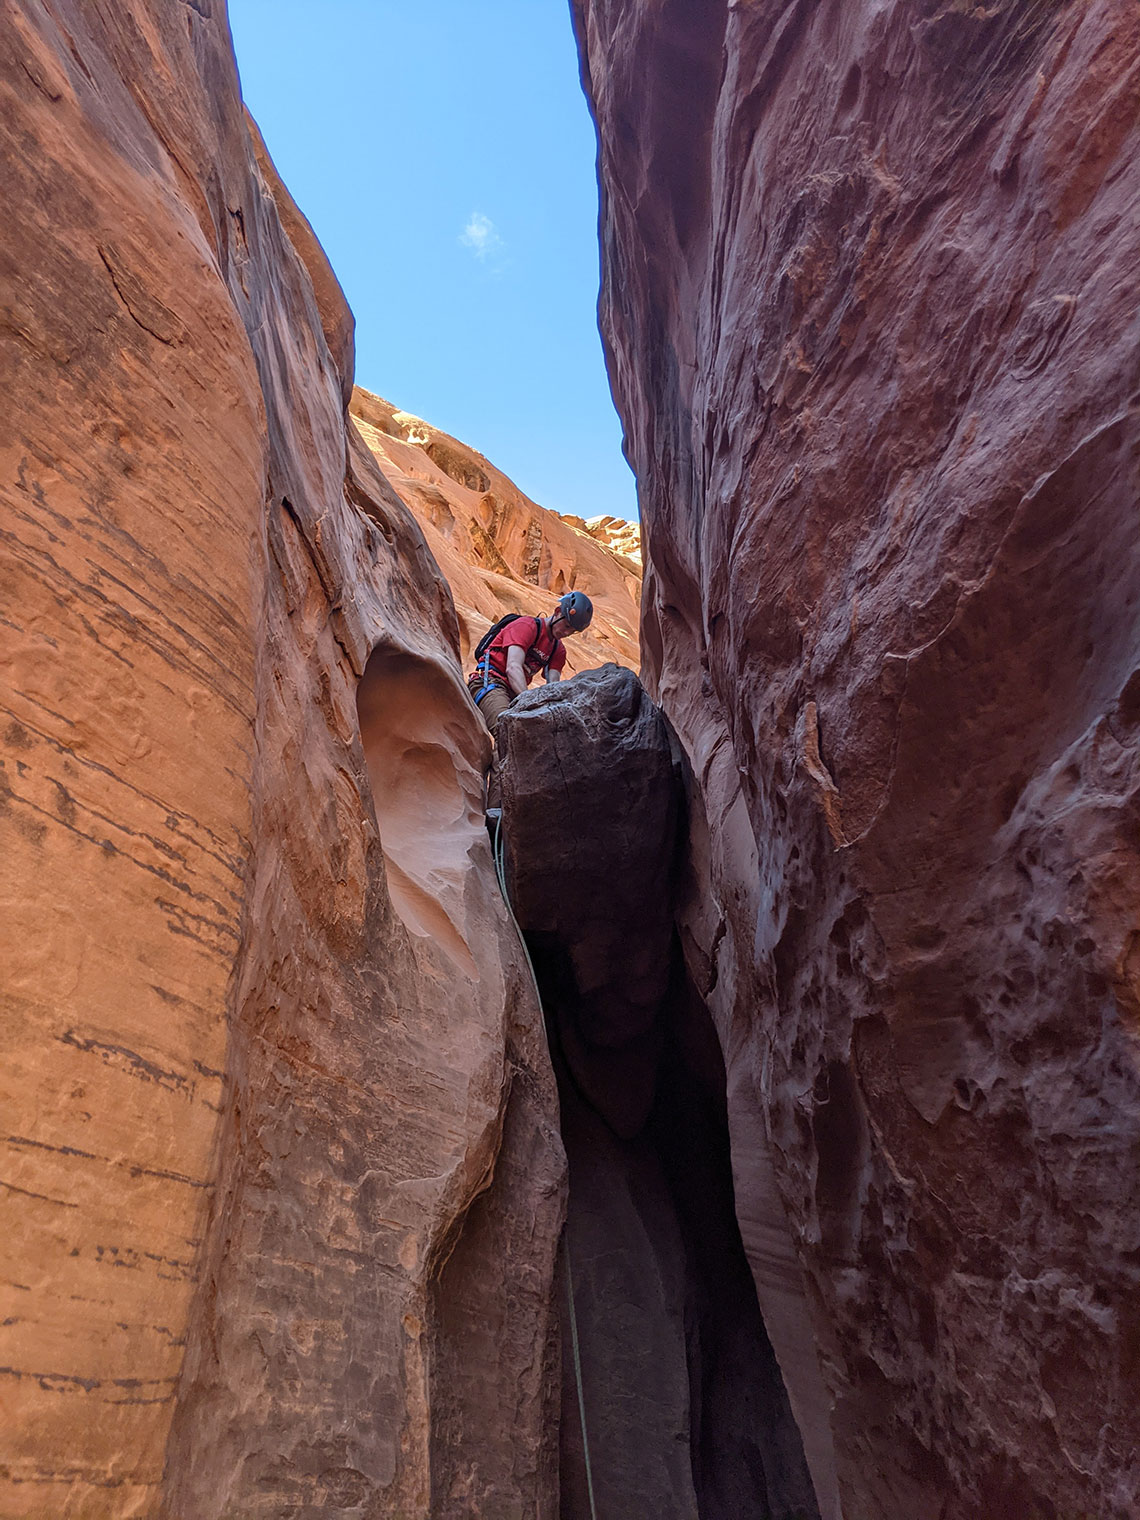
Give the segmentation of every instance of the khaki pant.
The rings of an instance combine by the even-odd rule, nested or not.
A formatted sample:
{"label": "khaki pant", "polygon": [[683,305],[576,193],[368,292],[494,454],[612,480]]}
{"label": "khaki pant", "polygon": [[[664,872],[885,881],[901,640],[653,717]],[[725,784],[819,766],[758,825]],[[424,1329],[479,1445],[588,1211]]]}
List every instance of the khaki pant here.
{"label": "khaki pant", "polygon": [[505,689],[499,686],[494,686],[483,698],[477,707],[490,733],[494,735],[499,718],[509,705],[512,699],[510,693]]}
{"label": "khaki pant", "polygon": [[[511,693],[496,684],[477,705],[480,713],[490,733],[494,736],[498,721],[502,714],[510,704]],[[485,807],[489,809],[500,807],[498,764],[497,750],[492,757],[490,769],[485,779]]]}

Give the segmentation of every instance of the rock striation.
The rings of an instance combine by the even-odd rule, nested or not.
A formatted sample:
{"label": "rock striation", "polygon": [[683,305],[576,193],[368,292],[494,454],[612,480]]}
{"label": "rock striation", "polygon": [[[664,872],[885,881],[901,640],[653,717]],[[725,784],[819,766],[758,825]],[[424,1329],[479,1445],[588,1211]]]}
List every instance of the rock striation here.
{"label": "rock striation", "polygon": [[568,674],[612,660],[635,670],[639,664],[640,538],[638,526],[611,518],[580,519],[562,516],[532,502],[484,456],[440,430],[358,387],[353,394],[351,415],[389,483],[416,518],[455,598],[462,656],[464,662],[488,626],[506,613],[547,613],[566,590],[587,590],[596,610],[590,629],[566,643]]}
{"label": "rock striation", "polygon": [[1140,428],[1134,282],[1140,238],[1140,19],[1125,0],[994,5],[572,0],[586,86],[597,117],[602,190],[603,330],[643,509],[645,680],[675,728],[693,774],[685,961],[724,1050],[737,1211],[767,1324],[800,1425],[822,1515],[850,1520],[1126,1518],[1140,1510],[1140,1297],[1137,770],[1140,574],[1134,527]]}
{"label": "rock striation", "polygon": [[496,887],[480,801],[490,742],[462,684],[456,608],[422,534],[345,413],[352,384],[352,320],[328,263],[245,117],[221,1],[10,4],[0,20],[0,155],[6,176],[0,357],[7,403],[0,432],[4,661],[0,678],[0,847],[3,869],[2,1148],[0,1513],[9,1516],[503,1515],[553,1518],[557,1502],[558,1321],[550,1290],[564,1208],[565,1170],[554,1087],[530,977]]}

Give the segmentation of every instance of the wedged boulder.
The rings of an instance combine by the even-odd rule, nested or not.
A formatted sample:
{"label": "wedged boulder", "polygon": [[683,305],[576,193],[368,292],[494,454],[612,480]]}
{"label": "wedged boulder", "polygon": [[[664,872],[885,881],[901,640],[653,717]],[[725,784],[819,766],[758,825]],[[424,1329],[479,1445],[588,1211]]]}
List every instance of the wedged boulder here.
{"label": "wedged boulder", "polygon": [[592,1512],[583,1433],[584,1414],[596,1511],[638,1519],[734,1520],[743,1515],[814,1517],[817,1513],[800,1436],[763,1321],[734,1212],[723,1064],[708,1012],[685,972],[673,921],[678,883],[674,859],[683,812],[682,777],[668,725],[631,672],[611,666],[523,695],[500,721],[499,732],[508,889],[533,955],[552,1043],[571,1180],[563,1273],[574,1289],[574,1329],[563,1312],[562,1520],[587,1520]]}
{"label": "wedged boulder", "polygon": [[681,791],[667,725],[631,670],[609,665],[523,694],[502,719],[498,730],[508,885],[519,922],[540,953],[556,959],[554,1017],[564,1054],[579,1083],[620,1135],[636,1134],[648,1113],[658,1037],[656,1022],[669,980],[672,921],[671,894]]}

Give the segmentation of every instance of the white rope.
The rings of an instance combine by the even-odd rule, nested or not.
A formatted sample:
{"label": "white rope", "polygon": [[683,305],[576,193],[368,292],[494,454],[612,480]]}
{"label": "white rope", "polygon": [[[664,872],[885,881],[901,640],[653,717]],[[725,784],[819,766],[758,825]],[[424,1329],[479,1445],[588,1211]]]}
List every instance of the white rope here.
{"label": "white rope", "polygon": [[567,1224],[564,1242],[564,1257],[573,1355],[585,1468],[591,1520],[597,1520],[586,1420],[582,1373],[569,1242],[569,1225]]}

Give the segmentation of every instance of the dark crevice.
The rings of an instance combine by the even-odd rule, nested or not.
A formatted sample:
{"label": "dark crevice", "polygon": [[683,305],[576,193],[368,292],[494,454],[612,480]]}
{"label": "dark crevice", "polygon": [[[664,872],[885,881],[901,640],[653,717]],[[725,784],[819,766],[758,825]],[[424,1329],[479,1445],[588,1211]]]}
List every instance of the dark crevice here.
{"label": "dark crevice", "polygon": [[[653,1070],[633,1075],[622,1061],[623,1076],[636,1091],[653,1090],[649,1117],[637,1135],[623,1138],[589,1102],[568,1064],[559,1025],[571,1017],[565,957],[548,941],[531,945],[546,1006],[570,1172],[569,1239],[593,1480],[599,1513],[641,1513],[627,1506],[650,1492],[661,1515],[693,1515],[702,1520],[807,1520],[817,1514],[800,1438],[758,1304],[735,1213],[723,1062],[711,1018],[683,969],[678,947],[655,1041],[643,1057]],[[568,1331],[564,1337],[562,1440],[562,1520],[589,1517],[574,1361]]]}
{"label": "dark crevice", "polygon": [[560,1095],[562,1133],[569,1165],[569,1201],[563,1265],[572,1281],[578,1346],[575,1356],[564,1276],[557,1283],[562,1315],[561,1520],[588,1520],[591,1514],[579,1403],[580,1381],[597,1515],[692,1520],[813,1520],[818,1514],[800,1435],[764,1324],[736,1216],[724,1062],[712,1018],[686,971],[672,915],[676,856],[685,839],[681,782],[671,756],[666,726],[631,674],[609,666],[557,689],[522,697],[499,724],[504,815],[512,896],[534,962]]}

